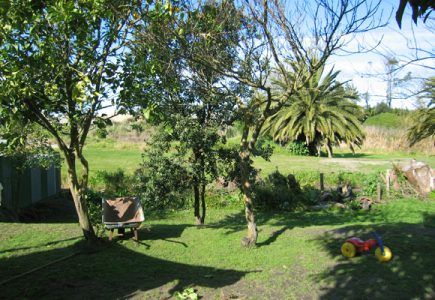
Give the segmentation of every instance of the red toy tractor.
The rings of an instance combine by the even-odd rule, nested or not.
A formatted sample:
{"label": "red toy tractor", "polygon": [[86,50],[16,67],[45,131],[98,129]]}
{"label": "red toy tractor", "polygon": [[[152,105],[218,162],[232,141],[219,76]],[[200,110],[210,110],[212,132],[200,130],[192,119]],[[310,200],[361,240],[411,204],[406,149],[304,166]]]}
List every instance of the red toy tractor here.
{"label": "red toy tractor", "polygon": [[346,240],[346,242],[342,245],[341,250],[342,254],[346,257],[351,258],[361,253],[369,251],[376,246],[375,255],[379,261],[384,262],[391,260],[392,256],[392,252],[389,248],[384,246],[381,237],[376,233],[374,233],[375,239],[369,239],[365,241],[361,240],[362,239],[356,237],[352,237]]}

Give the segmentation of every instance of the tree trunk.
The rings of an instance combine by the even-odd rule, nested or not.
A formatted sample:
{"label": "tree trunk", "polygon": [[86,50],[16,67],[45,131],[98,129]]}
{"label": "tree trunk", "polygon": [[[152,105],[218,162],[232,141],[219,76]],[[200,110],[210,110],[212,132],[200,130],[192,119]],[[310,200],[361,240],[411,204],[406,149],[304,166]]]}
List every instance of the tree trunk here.
{"label": "tree trunk", "polygon": [[241,166],[240,164],[241,178],[241,187],[243,195],[245,208],[245,216],[247,223],[248,230],[247,237],[244,237],[241,241],[242,246],[255,246],[258,236],[257,228],[254,214],[251,189],[251,185],[249,181],[249,161],[250,156],[248,150],[240,152]]}
{"label": "tree trunk", "polygon": [[201,225],[205,224],[206,209],[205,196],[205,191],[206,185],[203,183],[201,186],[201,198],[202,214],[200,218],[200,223]]}
{"label": "tree trunk", "polygon": [[310,156],[317,156],[318,153],[317,148],[315,143],[309,142],[311,143],[307,143],[307,146],[309,153]]}
{"label": "tree trunk", "polygon": [[72,195],[79,220],[79,223],[82,230],[85,238],[88,242],[92,242],[97,239],[91,222],[89,218],[88,209],[85,201],[84,194],[75,186],[70,182],[70,191]]}
{"label": "tree trunk", "polygon": [[73,198],[81,229],[86,240],[91,243],[97,240],[92,224],[89,217],[87,205],[85,199],[85,191],[87,187],[80,186],[76,170],[75,158],[74,153],[65,153],[65,155],[68,167],[68,172],[69,186],[71,194]]}
{"label": "tree trunk", "polygon": [[333,153],[332,146],[330,142],[331,141],[327,141],[327,143],[325,145],[327,150],[328,156],[328,158],[333,158]]}
{"label": "tree trunk", "polygon": [[195,180],[193,185],[194,195],[194,215],[196,220],[196,224],[199,225],[203,224],[202,223],[200,213],[200,198],[199,185],[197,181]]}

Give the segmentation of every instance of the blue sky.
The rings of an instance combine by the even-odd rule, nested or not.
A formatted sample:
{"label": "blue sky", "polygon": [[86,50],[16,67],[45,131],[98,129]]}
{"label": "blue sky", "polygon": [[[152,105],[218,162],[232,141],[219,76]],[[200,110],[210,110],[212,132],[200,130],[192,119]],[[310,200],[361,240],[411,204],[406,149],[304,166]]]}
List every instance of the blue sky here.
{"label": "blue sky", "polygon": [[[355,54],[348,56],[335,56],[330,59],[328,63],[329,67],[334,66],[334,70],[340,70],[339,80],[344,81],[351,80],[353,85],[362,93],[368,92],[370,96],[370,105],[373,106],[380,102],[385,101],[386,90],[385,73],[385,55],[394,57],[399,61],[399,65],[403,65],[411,59],[416,57],[416,52],[414,48],[417,46],[420,50],[417,54],[421,57],[426,57],[428,56],[424,51],[432,52],[431,58],[423,60],[416,64],[411,64],[400,69],[396,74],[396,78],[404,77],[410,71],[413,77],[424,78],[435,76],[435,58],[432,53],[435,53],[435,20],[430,20],[424,24],[419,20],[417,27],[411,20],[411,11],[408,6],[402,21],[402,29],[399,29],[395,19],[395,12],[398,6],[399,0],[385,0],[381,2],[386,16],[392,13],[387,26],[358,36],[348,45],[352,48],[356,48],[358,44],[373,45],[380,40],[381,44],[373,51],[369,53],[359,54]],[[398,107],[415,108],[415,96],[407,99],[394,99],[392,103],[393,107]],[[414,80],[408,86],[406,90],[402,90],[396,89],[397,93],[404,92],[402,93],[411,94],[417,92],[420,87],[420,81]]]}

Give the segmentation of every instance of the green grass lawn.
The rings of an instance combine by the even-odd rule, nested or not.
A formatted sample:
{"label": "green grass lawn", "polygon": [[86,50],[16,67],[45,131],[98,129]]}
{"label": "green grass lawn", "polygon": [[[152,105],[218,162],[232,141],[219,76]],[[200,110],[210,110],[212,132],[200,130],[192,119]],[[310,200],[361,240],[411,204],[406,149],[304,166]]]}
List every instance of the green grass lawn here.
{"label": "green grass lawn", "polygon": [[[402,162],[406,162],[413,158],[423,161],[435,168],[435,155],[428,156],[422,155],[416,155],[410,158],[408,154],[399,153],[389,154],[367,153],[357,153],[355,156],[350,153],[337,152],[333,159],[321,157],[293,156],[278,146],[274,152],[269,162],[259,157],[254,157],[254,165],[261,170],[263,176],[277,170],[285,174],[292,173],[296,174],[300,172],[321,172],[326,173],[351,172],[374,173],[391,168],[393,163]],[[141,144],[129,143],[118,143],[109,139],[101,141],[90,140],[85,149],[85,156],[89,162],[91,174],[91,177],[97,170],[114,171],[121,169],[130,174],[134,172],[142,161],[142,155]],[[62,169],[62,176],[63,182],[66,182],[66,166],[63,162]]]}
{"label": "green grass lawn", "polygon": [[[141,243],[137,245],[131,240],[116,238],[111,242],[106,241],[96,253],[80,254],[0,286],[1,298],[8,299],[18,298],[25,299],[45,298],[102,299],[134,298],[141,299],[173,299],[176,292],[192,286],[203,299],[435,299],[435,258],[434,254],[435,228],[435,202],[407,199],[392,201],[375,206],[370,212],[362,212],[334,210],[298,213],[256,213],[259,229],[258,247],[247,249],[240,247],[240,240],[245,234],[245,226],[242,210],[210,210],[207,217],[207,226],[200,228],[193,226],[192,211],[183,211],[149,215],[140,232]],[[78,225],[72,219],[59,223],[27,224],[2,223],[0,234],[0,282],[37,267],[79,251],[82,240]],[[350,260],[341,256],[340,247],[347,237],[354,235],[364,239],[369,238],[373,229],[381,234],[386,245],[392,249],[394,257],[391,262],[381,263],[376,260],[373,251]]]}

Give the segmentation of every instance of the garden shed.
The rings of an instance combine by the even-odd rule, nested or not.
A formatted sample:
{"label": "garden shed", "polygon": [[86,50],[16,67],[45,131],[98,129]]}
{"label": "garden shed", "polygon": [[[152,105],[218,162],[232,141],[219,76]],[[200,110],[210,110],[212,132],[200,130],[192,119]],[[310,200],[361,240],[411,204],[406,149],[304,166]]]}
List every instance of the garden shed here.
{"label": "garden shed", "polygon": [[56,196],[61,190],[61,175],[60,168],[53,163],[50,167],[46,169],[41,167],[28,168],[21,172],[14,168],[11,158],[0,156],[0,207],[3,207],[13,209],[23,208],[41,200]]}

